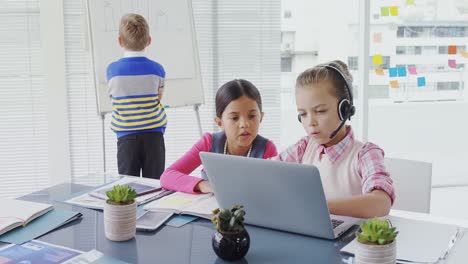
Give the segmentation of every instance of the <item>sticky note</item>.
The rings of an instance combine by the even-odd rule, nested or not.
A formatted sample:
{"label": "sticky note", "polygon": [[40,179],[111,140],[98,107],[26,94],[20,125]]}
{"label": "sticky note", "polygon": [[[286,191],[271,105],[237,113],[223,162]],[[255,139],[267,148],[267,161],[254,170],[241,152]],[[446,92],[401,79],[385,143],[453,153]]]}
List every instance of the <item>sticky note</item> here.
{"label": "sticky note", "polygon": [[456,60],[452,59],[449,59],[448,62],[448,66],[451,68],[456,68],[457,64],[456,66]]}
{"label": "sticky note", "polygon": [[377,75],[384,75],[384,69],[380,68],[376,68],[375,71]]}
{"label": "sticky note", "polygon": [[402,67],[397,67],[398,75],[400,77],[406,77],[407,75],[406,67],[404,66],[400,66]]}
{"label": "sticky note", "polygon": [[464,58],[468,58],[468,52],[464,51],[460,51],[461,56],[466,57]]}
{"label": "sticky note", "polygon": [[448,54],[456,54],[457,52],[457,47],[453,45],[449,45],[448,48]]}
{"label": "sticky note", "polygon": [[377,32],[373,34],[373,42],[376,43],[381,43],[382,41],[382,34],[379,32]]}
{"label": "sticky note", "polygon": [[418,87],[422,87],[426,86],[426,82],[425,77],[418,77],[417,80]]}
{"label": "sticky note", "polygon": [[414,5],[415,3],[415,1],[413,0],[406,0],[406,5]]}
{"label": "sticky note", "polygon": [[378,65],[382,64],[382,55],[376,54],[378,55],[373,55],[373,63],[374,65]]}
{"label": "sticky note", "polygon": [[398,88],[400,87],[399,84],[398,80],[391,80],[390,83],[390,87],[393,88]]}
{"label": "sticky note", "polygon": [[392,6],[388,9],[390,9],[390,12],[391,16],[398,16],[398,6]]}
{"label": "sticky note", "polygon": [[397,68],[395,67],[391,68],[389,68],[389,77],[397,77],[398,73]]}
{"label": "sticky note", "polygon": [[417,73],[416,67],[408,67],[408,70],[409,74],[414,75],[418,74]]}
{"label": "sticky note", "polygon": [[381,16],[389,16],[389,8],[387,7],[381,7]]}

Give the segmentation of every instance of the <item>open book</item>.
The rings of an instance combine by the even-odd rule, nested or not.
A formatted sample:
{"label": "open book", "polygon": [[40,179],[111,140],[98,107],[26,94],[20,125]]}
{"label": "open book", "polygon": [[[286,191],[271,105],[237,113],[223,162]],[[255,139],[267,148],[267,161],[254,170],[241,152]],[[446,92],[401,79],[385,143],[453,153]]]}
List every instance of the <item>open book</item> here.
{"label": "open book", "polygon": [[12,199],[0,199],[0,235],[1,235],[17,227],[28,224],[31,221],[40,216],[53,209],[53,205],[27,201]]}
{"label": "open book", "polygon": [[175,192],[160,199],[152,202],[148,204],[144,207],[145,210],[159,212],[170,212],[178,214],[185,214],[197,216],[204,218],[211,219],[213,210],[219,207],[217,202],[213,194],[191,194],[179,192]]}

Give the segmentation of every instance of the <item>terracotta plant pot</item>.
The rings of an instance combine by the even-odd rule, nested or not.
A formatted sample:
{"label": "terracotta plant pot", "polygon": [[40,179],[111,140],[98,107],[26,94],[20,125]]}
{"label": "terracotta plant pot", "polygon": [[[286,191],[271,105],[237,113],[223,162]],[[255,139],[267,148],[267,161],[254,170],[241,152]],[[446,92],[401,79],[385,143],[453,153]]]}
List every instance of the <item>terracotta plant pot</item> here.
{"label": "terracotta plant pot", "polygon": [[215,252],[217,256],[224,260],[231,261],[237,260],[243,258],[247,253],[249,249],[250,245],[250,238],[248,232],[244,229],[243,231],[237,232],[220,232],[216,231],[212,237],[212,245]]}
{"label": "terracotta plant pot", "polygon": [[356,245],[355,264],[396,264],[396,239],[391,243],[386,245],[382,245],[366,244],[357,241]]}
{"label": "terracotta plant pot", "polygon": [[135,201],[131,204],[125,205],[117,205],[111,204],[107,201],[104,206],[104,225],[105,233],[106,237],[110,240],[117,241],[123,241],[131,239],[135,236],[136,230],[136,212],[137,204]]}

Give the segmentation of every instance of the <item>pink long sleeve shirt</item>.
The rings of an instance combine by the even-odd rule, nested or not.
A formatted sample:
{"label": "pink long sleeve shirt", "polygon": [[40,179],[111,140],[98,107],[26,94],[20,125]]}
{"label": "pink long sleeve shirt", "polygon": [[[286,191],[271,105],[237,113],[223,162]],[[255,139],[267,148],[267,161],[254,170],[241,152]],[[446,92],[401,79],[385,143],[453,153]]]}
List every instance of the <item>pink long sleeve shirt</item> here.
{"label": "pink long sleeve shirt", "polygon": [[[201,152],[210,152],[212,144],[212,133],[205,133],[195,145],[180,158],[163,172],[160,179],[161,184],[163,188],[171,190],[189,193],[195,193],[195,186],[204,179],[198,177],[189,175],[202,164],[199,154]],[[266,159],[272,157],[277,156],[277,149],[272,141],[268,140],[263,158]]]}

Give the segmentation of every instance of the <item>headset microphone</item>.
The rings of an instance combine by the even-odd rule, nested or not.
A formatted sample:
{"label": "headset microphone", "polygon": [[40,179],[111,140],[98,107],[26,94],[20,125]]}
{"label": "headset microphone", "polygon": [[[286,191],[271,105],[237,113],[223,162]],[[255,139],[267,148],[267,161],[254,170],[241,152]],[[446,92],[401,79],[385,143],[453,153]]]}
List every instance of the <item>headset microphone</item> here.
{"label": "headset microphone", "polygon": [[332,139],[334,138],[341,128],[342,128],[346,121],[346,119],[343,119],[342,121],[336,130],[335,130],[331,133],[329,138]]}

